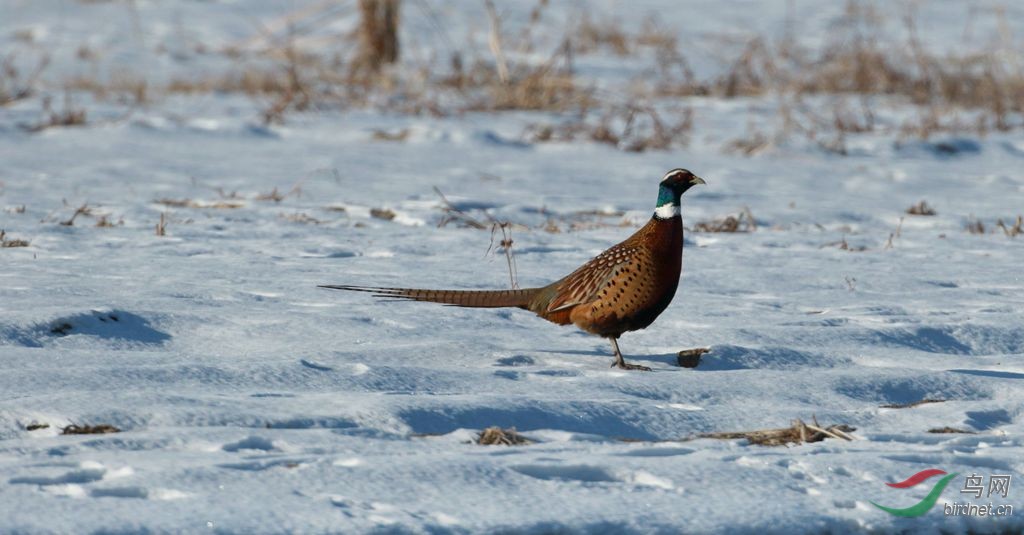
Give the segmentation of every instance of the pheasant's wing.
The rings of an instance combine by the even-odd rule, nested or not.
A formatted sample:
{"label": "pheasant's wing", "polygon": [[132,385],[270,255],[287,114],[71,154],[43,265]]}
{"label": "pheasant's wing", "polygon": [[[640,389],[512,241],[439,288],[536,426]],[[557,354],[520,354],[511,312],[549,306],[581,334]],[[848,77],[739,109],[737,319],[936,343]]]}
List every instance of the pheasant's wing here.
{"label": "pheasant's wing", "polygon": [[617,275],[621,268],[631,263],[638,251],[635,246],[623,243],[610,248],[582,266],[559,282],[556,288],[556,294],[547,307],[548,314],[597,299],[598,294],[613,277]]}

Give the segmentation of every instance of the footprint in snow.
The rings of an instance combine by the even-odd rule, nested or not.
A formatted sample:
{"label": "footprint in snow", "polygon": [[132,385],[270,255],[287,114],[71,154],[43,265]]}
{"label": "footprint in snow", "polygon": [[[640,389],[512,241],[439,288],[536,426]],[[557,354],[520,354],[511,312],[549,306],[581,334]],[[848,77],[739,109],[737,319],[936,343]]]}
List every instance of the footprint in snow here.
{"label": "footprint in snow", "polygon": [[671,480],[643,471],[613,471],[599,466],[587,465],[534,464],[530,465],[520,465],[510,467],[515,471],[527,476],[542,480],[590,483],[626,483],[641,487],[651,487],[666,490],[671,490],[676,488]]}
{"label": "footprint in snow", "polygon": [[276,468],[285,469],[300,469],[310,465],[307,459],[282,458],[277,458],[275,459],[260,459],[251,461],[236,463],[228,463],[220,464],[219,467],[235,470],[254,472],[259,472]]}
{"label": "footprint in snow", "polygon": [[634,449],[620,454],[621,456],[636,457],[663,457],[688,455],[697,451],[691,448],[675,447],[646,447]]}
{"label": "footprint in snow", "polygon": [[190,495],[184,492],[173,489],[156,488],[152,489],[139,486],[125,486],[119,487],[96,488],[91,490],[90,496],[96,498],[110,497],[117,498],[142,499],[148,499],[162,501],[174,500],[186,498]]}
{"label": "footprint in snow", "polygon": [[400,523],[405,524],[426,522],[435,526],[449,528],[461,524],[457,517],[441,512],[429,512],[405,510],[397,506],[383,502],[373,502],[357,500],[337,495],[328,496],[332,505],[338,508],[349,518],[365,518],[378,524],[388,525]]}
{"label": "footprint in snow", "polygon": [[334,368],[308,360],[304,359],[300,359],[300,364],[305,367],[315,370],[320,371],[334,371]]}
{"label": "footprint in snow", "polygon": [[[92,461],[86,461],[79,464],[77,468],[56,476],[33,476],[12,478],[9,482],[13,484],[34,484],[44,486],[66,484],[86,484],[102,480],[107,480],[130,476],[134,474],[134,470],[127,466],[114,469],[110,469],[100,463]],[[57,465],[64,467],[68,465]]]}
{"label": "footprint in snow", "polygon": [[136,347],[140,345],[151,346],[163,346],[171,339],[171,335],[155,328],[148,318],[122,310],[97,309],[86,312],[59,317],[51,321],[25,328],[19,326],[5,327],[0,324],[0,340],[8,339],[17,345],[28,347],[43,347],[65,337],[73,341],[77,337],[88,337],[82,340],[98,340],[115,349]]}
{"label": "footprint in snow", "polygon": [[527,355],[514,355],[512,356],[500,358],[496,360],[496,366],[510,367],[529,366],[536,364],[535,359]]}
{"label": "footprint in snow", "polygon": [[85,486],[132,476],[135,470],[128,466],[112,469],[96,462],[87,461],[80,464],[77,468],[55,476],[30,476],[16,477],[9,480],[9,484],[26,484],[37,485],[44,491],[51,495],[75,498],[82,498],[88,496],[99,498],[106,497],[162,500],[171,500],[185,498],[188,494],[174,489],[150,488],[138,486],[95,487],[88,490]]}
{"label": "footprint in snow", "polygon": [[280,450],[279,446],[269,439],[257,436],[250,436],[236,442],[225,444],[222,449],[228,452],[237,452],[247,450],[269,451]]}

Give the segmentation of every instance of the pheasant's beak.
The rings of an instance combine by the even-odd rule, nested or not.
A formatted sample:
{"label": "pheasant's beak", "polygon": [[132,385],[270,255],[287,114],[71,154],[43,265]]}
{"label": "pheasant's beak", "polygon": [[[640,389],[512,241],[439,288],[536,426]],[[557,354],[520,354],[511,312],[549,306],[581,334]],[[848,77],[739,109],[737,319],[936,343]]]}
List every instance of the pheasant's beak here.
{"label": "pheasant's beak", "polygon": [[691,186],[701,184],[706,184],[705,180],[699,177],[695,176],[691,179],[690,184]]}

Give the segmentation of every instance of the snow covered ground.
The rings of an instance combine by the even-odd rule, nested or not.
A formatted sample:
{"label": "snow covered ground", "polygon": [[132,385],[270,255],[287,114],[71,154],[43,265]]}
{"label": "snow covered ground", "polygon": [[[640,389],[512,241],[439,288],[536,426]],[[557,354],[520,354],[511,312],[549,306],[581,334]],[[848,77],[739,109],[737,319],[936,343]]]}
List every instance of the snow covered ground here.
{"label": "snow covered ground", "polygon": [[[1021,532],[1024,510],[1005,517],[945,516],[944,503],[1009,504],[1024,509],[1024,236],[1008,237],[994,225],[1024,212],[1024,139],[1020,132],[900,143],[891,135],[862,135],[845,158],[796,142],[747,159],[721,149],[749,124],[751,102],[693,98],[695,130],[688,148],[636,154],[588,142],[530,144],[521,135],[533,115],[509,113],[433,118],[364,111],[294,114],[283,126],[258,126],[259,105],[245,97],[216,94],[166,98],[119,120],[117,104],[85,99],[94,122],[29,134],[16,126],[38,116],[38,98],[0,108],[0,229],[30,246],[0,248],[0,532],[430,533],[921,532]],[[446,224],[436,185],[454,206],[475,217],[515,222],[513,250],[522,288],[549,283],[626,236],[651,215],[659,178],[671,167],[688,167],[709,182],[684,197],[685,225],[751,209],[758,229],[748,233],[687,232],[681,287],[672,305],[651,327],[621,339],[627,359],[655,368],[652,373],[615,371],[607,342],[515,310],[477,310],[391,302],[315,288],[318,283],[472,289],[509,287],[505,256],[492,250],[491,232]],[[86,37],[132,56],[116,37],[132,34],[131,12],[121,3],[63,3],[49,10],[34,2],[0,3],[3,37],[29,26],[56,52],[72,52]],[[204,40],[235,39],[253,30],[246,19],[286,11],[273,3],[138,3],[142,36],[172,36],[175,16]],[[795,418],[854,426],[857,439],[768,448],[737,440],[692,439],[702,433],[786,427]],[[960,473],[928,514],[914,519],[891,516],[870,503],[906,508],[922,499],[935,479],[906,491],[886,486],[930,467]],[[974,498],[960,492],[968,475],[1013,475],[1008,495]],[[513,427],[536,443],[518,448],[472,444],[478,431],[490,426]],[[929,5],[927,42],[959,22],[957,8]],[[62,437],[58,429],[71,424],[114,424],[122,433]],[[708,2],[701,10],[713,28],[742,24],[742,17]],[[811,40],[843,3],[808,6]],[[711,346],[696,370],[676,367],[676,351]],[[780,21],[783,1],[743,14],[753,21]],[[934,216],[907,216],[905,209],[924,199],[938,211]],[[402,143],[374,140],[375,130],[410,132]],[[909,408],[882,408],[926,399],[945,400]],[[973,433],[935,434],[927,431],[948,426]],[[988,229],[983,235],[964,230],[975,219]],[[1020,22],[1021,8],[1010,6],[1007,21]],[[83,203],[92,210],[62,226]],[[155,235],[162,214],[166,236]]]}

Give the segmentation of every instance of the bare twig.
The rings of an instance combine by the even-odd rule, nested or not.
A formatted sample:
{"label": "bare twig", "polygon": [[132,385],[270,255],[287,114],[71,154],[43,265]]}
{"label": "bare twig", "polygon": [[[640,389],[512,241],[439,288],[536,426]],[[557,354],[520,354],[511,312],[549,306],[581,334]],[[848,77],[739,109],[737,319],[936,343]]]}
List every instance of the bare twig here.
{"label": "bare twig", "polygon": [[926,404],[939,403],[947,401],[943,399],[925,398],[920,400],[912,402],[904,403],[896,403],[881,405],[881,408],[889,408],[894,409],[911,408]]}
{"label": "bare twig", "polygon": [[533,444],[533,441],[526,438],[519,434],[515,428],[503,429],[499,427],[490,427],[479,433],[476,443],[482,445],[503,445],[508,446]]}
{"label": "bare twig", "polygon": [[499,79],[502,84],[508,84],[509,80],[509,71],[502,46],[500,20],[492,0],[485,0],[485,4],[490,22],[489,47],[495,58]]}
{"label": "bare twig", "polygon": [[80,215],[91,215],[91,209],[89,208],[87,202],[78,208],[74,212],[69,219],[60,222],[59,224],[63,226],[73,226],[75,219]]}
{"label": "bare twig", "polygon": [[749,208],[745,206],[740,213],[735,216],[730,215],[724,218],[706,221],[702,221],[695,224],[693,230],[699,232],[722,232],[726,233],[747,232],[754,232],[757,228],[756,222]]}
{"label": "bare twig", "polygon": [[913,215],[928,216],[932,216],[936,215],[935,209],[929,205],[926,201],[923,200],[918,203],[909,207],[906,211],[907,214]]}
{"label": "bare twig", "polygon": [[0,230],[0,248],[28,247],[30,244],[30,242],[26,240],[16,239],[6,239],[6,233],[4,230]]}
{"label": "bare twig", "polygon": [[155,228],[156,232],[156,236],[162,237],[166,235],[166,229],[167,223],[166,212],[160,214],[160,219]]}
{"label": "bare twig", "polygon": [[746,432],[722,432],[706,433],[698,435],[699,438],[734,439],[743,438],[756,445],[773,446],[785,445],[791,443],[799,443],[818,442],[828,438],[832,438],[850,441],[855,438],[848,433],[854,430],[853,428],[842,424],[825,427],[818,425],[816,421],[812,424],[808,424],[799,419],[795,419],[790,427],[778,429],[759,430]]}
{"label": "bare twig", "polygon": [[83,425],[71,424],[61,429],[61,435],[67,435],[90,434],[100,434],[117,433],[121,431],[120,429],[112,425],[107,424],[91,425]]}
{"label": "bare twig", "polygon": [[1007,226],[1002,219],[997,220],[997,225],[1002,229],[1007,236],[1014,237],[1024,232],[1024,217],[1019,215],[1016,219],[1014,226]]}
{"label": "bare twig", "polygon": [[449,222],[456,221],[466,226],[482,230],[489,229],[488,225],[485,224],[454,207],[435,185],[433,188],[435,192],[440,198],[444,206],[445,215],[438,223],[438,228],[446,226]]}
{"label": "bare twig", "polygon": [[508,222],[499,222],[495,221],[492,225],[491,230],[491,243],[488,252],[494,248],[494,241],[496,236],[496,232],[500,230],[502,237],[499,244],[502,248],[506,258],[507,262],[510,280],[510,289],[519,289],[517,278],[517,268],[515,259],[512,252],[513,241],[512,238],[512,225]]}

